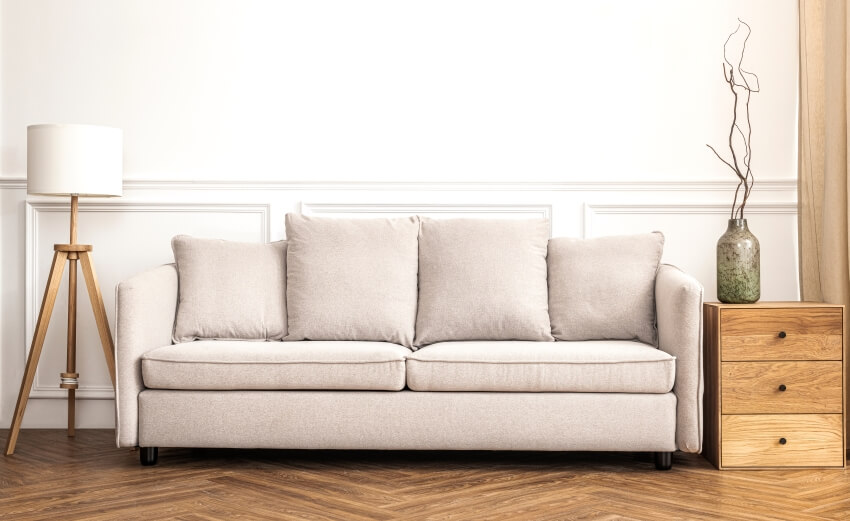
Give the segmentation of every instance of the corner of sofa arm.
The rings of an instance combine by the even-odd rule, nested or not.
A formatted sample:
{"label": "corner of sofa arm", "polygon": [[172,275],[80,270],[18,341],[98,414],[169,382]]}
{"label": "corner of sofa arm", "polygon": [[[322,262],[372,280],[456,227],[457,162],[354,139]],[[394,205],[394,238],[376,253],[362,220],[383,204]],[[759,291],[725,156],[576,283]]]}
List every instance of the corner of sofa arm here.
{"label": "corner of sofa arm", "polygon": [[676,372],[673,390],[677,399],[676,444],[680,451],[698,453],[702,451],[703,426],[703,394],[704,390],[703,375],[702,323],[703,287],[694,277],[671,265],[661,264],[656,279],[655,291],[659,349],[676,357]]}
{"label": "corner of sofa arm", "polygon": [[171,340],[176,313],[178,293],[178,279],[175,264],[168,264],[147,271],[119,283],[116,288],[116,342],[115,346],[116,368],[116,442],[119,447],[132,447],[138,444],[138,396],[143,388],[141,369],[141,356],[151,349],[171,344]]}

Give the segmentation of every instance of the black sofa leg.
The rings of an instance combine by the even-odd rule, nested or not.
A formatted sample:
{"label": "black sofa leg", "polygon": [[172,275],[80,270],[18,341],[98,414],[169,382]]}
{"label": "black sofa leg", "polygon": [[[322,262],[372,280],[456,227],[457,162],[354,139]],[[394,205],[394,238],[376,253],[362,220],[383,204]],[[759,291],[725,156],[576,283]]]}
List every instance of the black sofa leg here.
{"label": "black sofa leg", "polygon": [[156,464],[158,459],[158,447],[139,447],[140,455],[140,461],[141,465],[146,466],[151,466]]}
{"label": "black sofa leg", "polygon": [[655,452],[654,455],[656,469],[661,470],[670,470],[672,467],[672,452]]}

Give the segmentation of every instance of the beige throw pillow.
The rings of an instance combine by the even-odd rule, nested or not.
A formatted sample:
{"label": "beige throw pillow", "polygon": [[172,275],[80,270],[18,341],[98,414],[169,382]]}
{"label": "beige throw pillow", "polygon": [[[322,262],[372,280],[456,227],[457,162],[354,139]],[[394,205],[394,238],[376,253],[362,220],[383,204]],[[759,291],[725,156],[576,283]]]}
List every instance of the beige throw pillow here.
{"label": "beige throw pillow", "polygon": [[178,304],[173,337],[175,344],[200,339],[281,340],[286,333],[285,283],[287,245],[284,240],[268,244],[235,242],[178,235],[171,240],[178,273]]}
{"label": "beige throw pillow", "polygon": [[548,220],[422,219],[419,243],[419,299],[415,345],[420,346],[442,341],[475,340],[525,340],[552,341],[547,304],[546,256],[549,227]]}
{"label": "beige throw pillow", "polygon": [[549,310],[553,336],[560,340],[581,340],[634,339],[657,346],[654,291],[656,274],[663,253],[664,237],[659,231],[647,234],[594,238],[590,239],[556,238],[549,241],[548,261],[549,271]]}
{"label": "beige throw pillow", "polygon": [[285,340],[350,340],[392,342],[410,347],[413,341],[417,299],[418,234],[419,222],[417,217],[389,219],[347,219],[319,218],[294,214],[286,214],[286,229],[288,245],[287,260],[287,292],[288,334]]}

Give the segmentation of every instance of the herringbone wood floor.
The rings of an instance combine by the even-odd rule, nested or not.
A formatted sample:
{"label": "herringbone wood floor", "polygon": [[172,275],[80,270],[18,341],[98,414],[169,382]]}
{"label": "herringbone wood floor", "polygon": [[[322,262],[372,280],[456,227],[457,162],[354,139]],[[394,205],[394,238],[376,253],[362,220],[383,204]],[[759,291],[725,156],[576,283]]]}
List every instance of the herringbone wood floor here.
{"label": "herringbone wood floor", "polygon": [[[672,472],[655,472],[649,454],[433,452],[263,451],[161,449],[159,466],[140,467],[137,452],[114,447],[112,430],[78,430],[76,439],[68,439],[62,430],[26,430],[21,432],[15,456],[0,459],[0,520],[177,520],[196,521],[219,519],[273,520],[284,519],[336,520],[480,520],[489,519],[532,520],[590,519],[665,520],[670,519],[799,520],[850,519],[850,471],[715,471],[701,456],[676,454]],[[4,445],[8,431],[0,429],[0,440]]]}

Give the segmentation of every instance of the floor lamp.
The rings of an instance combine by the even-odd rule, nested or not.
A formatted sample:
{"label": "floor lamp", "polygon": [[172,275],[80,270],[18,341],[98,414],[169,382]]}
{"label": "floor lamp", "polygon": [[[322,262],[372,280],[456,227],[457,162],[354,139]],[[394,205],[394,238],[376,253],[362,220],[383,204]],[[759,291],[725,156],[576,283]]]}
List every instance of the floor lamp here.
{"label": "floor lamp", "polygon": [[68,390],[68,436],[74,436],[75,422],[75,391],[78,387],[78,374],[76,370],[76,320],[77,260],[80,262],[107,365],[114,389],[115,381],[115,367],[113,342],[102,297],[91,258],[92,245],[77,244],[77,221],[78,197],[113,197],[122,195],[122,133],[120,129],[88,125],[31,125],[27,129],[27,194],[70,197],[70,244],[55,244],[53,259],[13,417],[5,452],[7,456],[13,454],[24,414],[66,262],[69,266],[67,349],[67,361],[66,372],[60,374],[60,387]]}

